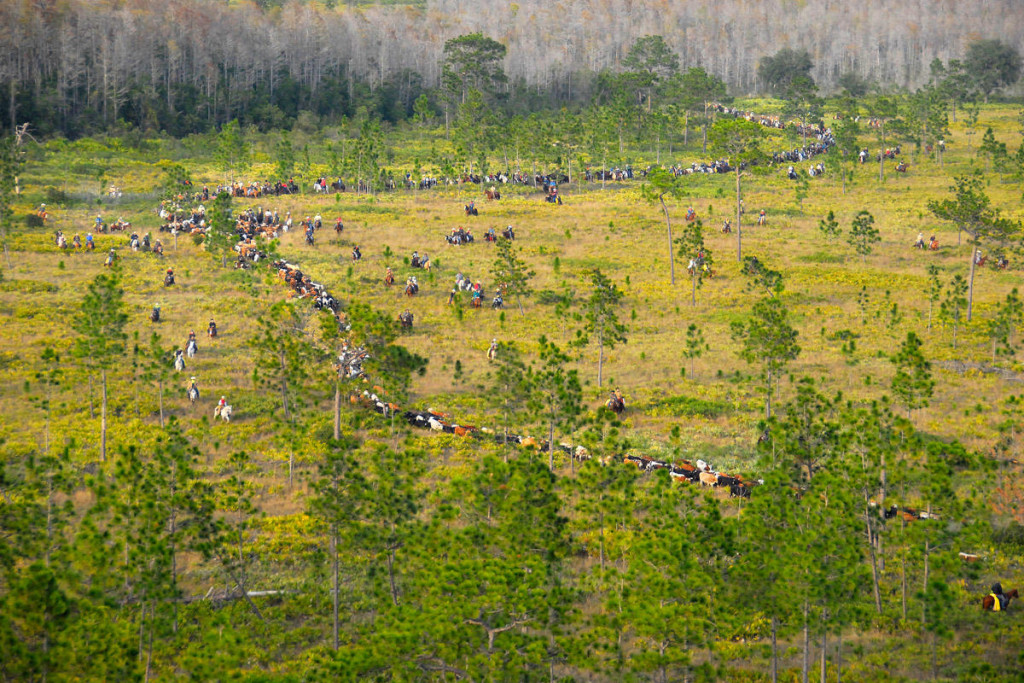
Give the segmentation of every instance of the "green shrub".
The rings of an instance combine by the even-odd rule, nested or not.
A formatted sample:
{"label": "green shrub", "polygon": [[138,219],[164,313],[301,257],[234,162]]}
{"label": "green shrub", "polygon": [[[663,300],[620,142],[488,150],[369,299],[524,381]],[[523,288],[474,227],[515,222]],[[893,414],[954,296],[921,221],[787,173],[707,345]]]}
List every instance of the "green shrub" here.
{"label": "green shrub", "polygon": [[703,417],[709,419],[713,419],[724,414],[730,410],[730,406],[721,402],[680,395],[663,398],[653,406],[659,413],[679,417]]}
{"label": "green shrub", "polygon": [[992,540],[995,545],[1000,546],[1009,546],[1018,550],[1024,549],[1024,526],[1017,522],[1012,522],[1008,525],[1000,528],[994,528],[992,532]]}
{"label": "green shrub", "polygon": [[28,227],[33,228],[44,227],[44,221],[42,217],[33,213],[26,216],[26,223]]}

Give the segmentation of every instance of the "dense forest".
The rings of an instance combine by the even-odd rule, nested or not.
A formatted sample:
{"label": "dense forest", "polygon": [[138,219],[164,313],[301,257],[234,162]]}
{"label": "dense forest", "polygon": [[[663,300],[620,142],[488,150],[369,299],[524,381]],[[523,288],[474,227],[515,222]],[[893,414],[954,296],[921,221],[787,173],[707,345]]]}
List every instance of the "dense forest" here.
{"label": "dense forest", "polygon": [[996,37],[1018,50],[1024,46],[1024,18],[1013,0],[972,2],[968,13],[959,2],[904,2],[873,0],[853,5],[837,2],[661,2],[524,2],[484,7],[455,0],[432,0],[425,5],[341,5],[298,2],[227,3],[192,0],[107,2],[40,0],[18,0],[0,5],[0,19],[6,29],[0,37],[0,124],[9,128],[12,120],[31,121],[38,131],[75,136],[124,121],[133,126],[178,135],[204,130],[236,118],[271,129],[290,123],[302,109],[335,120],[365,108],[392,122],[411,116],[417,96],[441,86],[444,44],[458,35],[480,32],[505,45],[506,94],[519,111],[586,103],[601,89],[600,74],[620,72],[633,42],[645,35],[662,35],[684,70],[697,65],[724,81],[734,95],[768,90],[758,73],[759,59],[786,47],[809,52],[814,65],[812,75],[824,93],[837,90],[840,77],[848,72],[885,88],[916,88],[928,80],[931,61],[957,59],[971,40]]}

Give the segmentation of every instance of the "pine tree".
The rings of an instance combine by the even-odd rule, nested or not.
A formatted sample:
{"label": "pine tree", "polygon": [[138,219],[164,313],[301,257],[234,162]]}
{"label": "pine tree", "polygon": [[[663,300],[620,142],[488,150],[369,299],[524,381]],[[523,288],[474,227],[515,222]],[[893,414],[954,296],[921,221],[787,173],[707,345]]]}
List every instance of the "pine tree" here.
{"label": "pine tree", "polygon": [[[272,306],[264,315],[257,319],[258,332],[248,342],[254,353],[253,379],[255,384],[261,385],[280,394],[283,420],[289,427],[294,425],[297,412],[303,407],[306,397],[306,383],[309,377],[308,368],[312,350],[306,338],[305,321],[293,304],[281,302]],[[294,449],[289,449],[289,486],[293,483]]]}
{"label": "pine tree", "polygon": [[709,349],[702,331],[695,323],[691,323],[687,328],[685,344],[683,351],[683,356],[689,360],[690,366],[689,374],[691,379],[695,378],[694,369],[694,360],[701,357],[705,350]]}
{"label": "pine tree", "polygon": [[530,279],[536,274],[520,257],[513,241],[499,237],[496,243],[496,256],[491,268],[492,276],[496,287],[504,291],[506,295],[514,296],[521,313],[525,315],[522,299],[531,297]]}
{"label": "pine tree", "polygon": [[502,431],[506,444],[512,425],[518,424],[519,419],[526,409],[530,391],[525,364],[515,342],[502,342],[498,344],[495,358],[491,361],[494,369],[490,376],[492,390],[488,393],[494,400],[494,406],[501,415]]}
{"label": "pine tree", "polygon": [[906,407],[908,420],[913,410],[928,407],[928,401],[933,392],[934,382],[931,378],[930,363],[926,360],[921,352],[922,343],[915,333],[909,331],[898,352],[889,358],[897,370],[891,383],[892,394]]}
{"label": "pine tree", "polygon": [[747,322],[735,322],[731,324],[732,338],[743,347],[739,352],[740,358],[753,365],[760,365],[765,386],[766,397],[765,412],[767,417],[771,417],[772,382],[791,360],[795,359],[801,350],[797,342],[798,333],[789,323],[787,309],[777,296],[757,301]]}
{"label": "pine tree", "polygon": [[955,350],[957,346],[957,334],[964,308],[969,306],[967,294],[968,284],[961,274],[957,274],[952,279],[946,291],[946,295],[940,306],[940,315],[953,325],[952,345]]}
{"label": "pine tree", "polygon": [[685,225],[682,236],[677,240],[678,245],[678,254],[682,259],[687,261],[691,279],[691,304],[696,306],[696,290],[703,285],[705,277],[713,277],[712,267],[714,262],[711,250],[705,246],[702,222],[698,219]]}
{"label": "pine tree", "polygon": [[741,176],[743,168],[756,163],[764,158],[765,154],[760,148],[760,143],[765,135],[763,127],[757,123],[739,118],[720,121],[713,126],[710,137],[712,150],[726,159],[735,172],[736,190],[736,217],[737,261],[742,263],[741,190]]}
{"label": "pine tree", "polygon": [[988,321],[988,335],[992,343],[992,363],[996,361],[997,354],[1012,358],[1015,354],[1017,349],[1014,338],[1015,333],[1024,318],[1024,307],[1018,295],[1018,290],[1014,288],[996,310],[992,319]]}
{"label": "pine tree", "polygon": [[966,307],[966,321],[971,322],[972,314],[974,278],[977,262],[978,251],[981,245],[987,243],[1002,245],[1011,242],[1020,231],[1019,224],[1000,218],[998,212],[992,208],[990,199],[985,193],[983,187],[983,177],[979,172],[956,177],[950,189],[954,197],[939,201],[929,200],[928,209],[939,218],[955,223],[959,230],[968,233],[971,246]]}
{"label": "pine tree", "polygon": [[853,218],[848,237],[848,242],[862,259],[862,264],[866,262],[866,256],[872,253],[874,244],[881,241],[880,233],[874,226],[874,218],[868,211],[862,210]]}
{"label": "pine tree", "polygon": [[214,158],[226,172],[229,181],[234,182],[236,173],[243,174],[251,166],[251,148],[245,137],[237,118],[223,125],[216,139],[216,146],[214,150]]}
{"label": "pine tree", "polygon": [[939,277],[940,271],[937,265],[932,264],[927,267],[928,283],[928,289],[927,291],[929,304],[928,315],[928,323],[927,328],[931,330],[934,305],[940,301],[944,287]]}
{"label": "pine tree", "polygon": [[818,226],[822,234],[828,239],[836,238],[843,232],[838,222],[835,217],[834,213],[831,209],[825,218],[821,219]]}
{"label": "pine tree", "polygon": [[105,461],[107,448],[107,418],[108,396],[107,373],[124,353],[127,336],[124,330],[128,320],[121,281],[121,271],[115,266],[110,272],[98,275],[88,287],[88,293],[83,297],[79,311],[70,324],[79,336],[76,342],[75,353],[92,372],[99,372],[101,378],[102,398],[100,437],[100,458]]}
{"label": "pine tree", "polygon": [[680,197],[683,191],[680,180],[681,176],[677,176],[665,169],[655,168],[648,174],[645,182],[641,187],[641,193],[644,199],[650,203],[660,203],[665,216],[669,246],[670,284],[674,286],[675,282],[674,271],[673,242],[671,220],[668,208],[665,202],[665,197]]}
{"label": "pine tree", "polygon": [[620,306],[623,294],[611,280],[597,268],[590,273],[592,292],[586,303],[585,324],[581,334],[575,342],[581,346],[589,343],[591,337],[595,338],[599,351],[597,382],[598,388],[602,387],[604,353],[605,347],[613,349],[618,342],[626,343],[627,327],[619,321],[616,309]]}
{"label": "pine tree", "polygon": [[749,256],[744,258],[743,265],[741,271],[743,275],[747,277],[747,284],[745,288],[749,293],[765,294],[770,297],[777,297],[784,289],[784,280],[781,272],[769,267],[756,257]]}
{"label": "pine tree", "polygon": [[366,483],[360,473],[358,463],[352,455],[359,445],[355,440],[347,438],[343,440],[335,439],[327,444],[328,448],[312,486],[316,496],[309,501],[310,510],[326,525],[329,536],[329,548],[332,571],[332,644],[335,651],[339,649],[339,628],[340,582],[339,559],[342,543],[347,543],[353,529],[352,520],[357,518],[365,493]]}
{"label": "pine tree", "polygon": [[207,230],[205,235],[204,244],[206,251],[220,257],[222,267],[227,267],[227,257],[234,253],[234,248],[240,239],[235,229],[235,222],[232,212],[232,197],[228,192],[222,191],[215,198],[207,215]]}
{"label": "pine tree", "polygon": [[528,373],[528,380],[533,388],[529,404],[533,413],[548,424],[549,468],[553,470],[556,428],[572,423],[582,410],[582,391],[576,370],[566,368],[571,359],[555,344],[542,336],[538,341],[540,347],[539,354],[541,367],[531,367]]}

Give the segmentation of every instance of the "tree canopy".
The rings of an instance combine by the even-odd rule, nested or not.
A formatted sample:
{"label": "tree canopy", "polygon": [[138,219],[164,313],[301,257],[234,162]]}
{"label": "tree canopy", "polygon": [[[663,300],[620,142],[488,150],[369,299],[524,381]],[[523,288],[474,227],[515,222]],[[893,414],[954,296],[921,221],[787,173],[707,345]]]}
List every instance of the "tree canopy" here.
{"label": "tree canopy", "polygon": [[1022,62],[1019,50],[996,39],[974,41],[968,46],[963,66],[972,84],[984,95],[986,101],[995,90],[1015,84],[1020,78]]}

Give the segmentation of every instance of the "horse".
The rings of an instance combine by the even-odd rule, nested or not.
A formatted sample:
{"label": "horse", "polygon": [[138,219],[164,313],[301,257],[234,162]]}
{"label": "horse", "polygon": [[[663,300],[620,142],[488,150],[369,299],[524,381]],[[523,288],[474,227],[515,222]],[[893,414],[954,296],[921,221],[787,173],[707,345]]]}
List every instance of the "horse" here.
{"label": "horse", "polygon": [[492,187],[485,190],[485,195],[488,200],[500,200],[501,195],[499,190],[494,187]]}
{"label": "horse", "polygon": [[215,407],[214,414],[214,418],[221,417],[225,422],[229,422],[232,414],[232,407],[229,405],[224,405],[222,408],[219,404]]}
{"label": "horse", "polygon": [[608,399],[605,404],[607,408],[617,415],[621,415],[625,409],[624,399],[620,396],[614,395]]}
{"label": "horse", "polygon": [[[995,611],[995,598],[993,594],[988,594],[983,597],[982,606],[983,611]],[[999,611],[1004,611],[1009,605],[1011,600],[1015,598],[1019,598],[1019,594],[1017,588],[1006,592],[1007,601],[1005,607],[1001,605]]]}
{"label": "horse", "polygon": [[413,325],[414,317],[412,313],[407,310],[402,313],[398,316],[398,320],[400,323],[402,329],[412,329]]}
{"label": "horse", "polygon": [[179,352],[175,354],[174,367],[176,372],[181,372],[185,370],[184,356]]}
{"label": "horse", "polygon": [[188,390],[188,396],[190,403],[194,404],[199,397],[199,393],[198,389],[195,385],[191,385]]}
{"label": "horse", "polygon": [[189,339],[186,346],[186,354],[190,359],[194,357],[197,351],[197,345],[195,339]]}
{"label": "horse", "polygon": [[478,210],[475,206],[469,205],[465,205],[464,208],[466,216],[479,216]]}
{"label": "horse", "polygon": [[395,280],[393,273],[389,271],[385,276],[384,281],[385,286],[389,286],[393,285]]}
{"label": "horse", "polygon": [[418,290],[418,288],[412,282],[408,282],[406,286],[405,291],[405,295],[409,297],[415,296]]}

